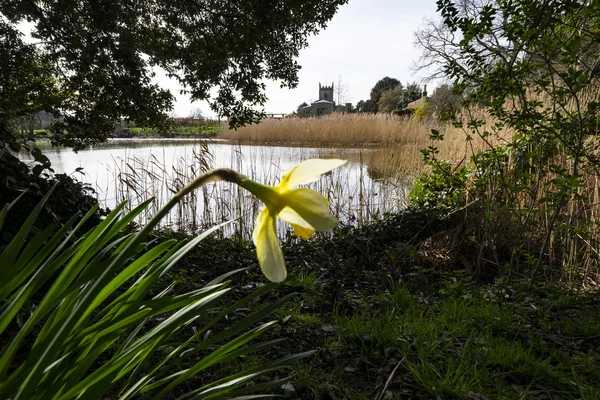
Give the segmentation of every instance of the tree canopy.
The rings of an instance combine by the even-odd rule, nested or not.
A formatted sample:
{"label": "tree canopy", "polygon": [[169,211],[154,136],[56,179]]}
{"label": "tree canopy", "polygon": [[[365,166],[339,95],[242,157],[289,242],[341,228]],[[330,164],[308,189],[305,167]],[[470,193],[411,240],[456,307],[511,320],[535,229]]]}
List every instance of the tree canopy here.
{"label": "tree canopy", "polygon": [[386,76],[377,82],[371,91],[370,95],[370,99],[377,105],[383,92],[387,90],[392,89],[398,86],[402,86],[399,80]]}
{"label": "tree canopy", "polygon": [[[115,121],[126,119],[139,124],[157,127],[163,126],[168,120],[167,114],[173,104],[173,94],[157,85],[153,80],[157,66],[180,84],[193,101],[209,99],[212,109],[221,116],[227,117],[232,128],[257,120],[261,114],[254,108],[266,102],[263,79],[281,80],[282,86],[295,87],[298,81],[297,73],[300,68],[295,59],[300,49],[307,45],[307,36],[321,30],[346,0],[310,0],[283,2],[276,0],[221,0],[173,1],[159,0],[41,1],[0,0],[0,117],[4,142],[8,137],[8,121],[43,109],[60,119],[53,125],[54,143],[78,148],[105,140],[112,131]],[[33,43],[27,42],[17,26],[24,21],[31,23]]]}
{"label": "tree canopy", "polygon": [[403,89],[401,85],[399,85],[392,89],[387,90],[382,93],[378,104],[378,108],[379,112],[386,113],[390,113],[395,110],[402,108],[403,93]]}

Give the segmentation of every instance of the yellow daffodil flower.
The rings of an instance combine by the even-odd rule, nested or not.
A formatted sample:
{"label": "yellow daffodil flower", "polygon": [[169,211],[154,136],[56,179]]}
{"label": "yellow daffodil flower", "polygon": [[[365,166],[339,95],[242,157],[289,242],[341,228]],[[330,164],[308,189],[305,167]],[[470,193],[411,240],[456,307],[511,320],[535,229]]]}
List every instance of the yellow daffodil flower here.
{"label": "yellow daffodil flower", "polygon": [[253,233],[253,241],[256,247],[259,264],[264,274],[271,282],[283,282],[287,275],[283,255],[276,232],[276,216],[292,225],[295,235],[308,239],[317,231],[325,231],[333,228],[339,223],[329,215],[329,207],[326,198],[309,188],[300,188],[294,189],[294,187],[316,181],[324,174],[346,163],[346,160],[332,159],[311,159],[303,162],[283,173],[280,184],[276,186],[269,186],[263,185],[246,178],[239,180],[236,183],[248,190],[264,202],[265,208],[259,213]]}

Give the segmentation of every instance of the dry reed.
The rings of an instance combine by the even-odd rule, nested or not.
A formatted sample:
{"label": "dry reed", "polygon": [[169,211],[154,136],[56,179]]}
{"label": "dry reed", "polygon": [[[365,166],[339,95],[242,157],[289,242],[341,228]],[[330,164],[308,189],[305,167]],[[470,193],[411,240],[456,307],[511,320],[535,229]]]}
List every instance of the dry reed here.
{"label": "dry reed", "polygon": [[[117,201],[128,200],[128,207],[132,208],[149,199],[155,199],[138,221],[142,223],[152,217],[166,200],[201,173],[214,167],[213,158],[209,146],[204,146],[190,156],[178,157],[171,166],[163,159],[153,154],[146,160],[132,157],[114,161],[114,193]],[[385,213],[398,211],[406,206],[408,185],[399,180],[385,182],[372,179],[369,167],[358,157],[359,161],[334,171],[310,186],[328,198],[332,214],[344,224],[359,226],[378,219]],[[230,225],[221,233],[226,236],[234,234],[244,238],[250,238],[255,219],[262,206],[256,198],[238,187],[226,182],[217,182],[205,186],[183,199],[164,220],[164,225],[179,231],[196,232],[225,221],[236,220],[235,224]],[[239,147],[233,146],[230,167],[243,172],[253,179],[269,185],[277,185],[281,174],[281,166],[259,147],[251,147],[257,151],[243,152]],[[288,227],[281,223],[277,229],[282,237],[288,234]],[[322,157],[330,156],[328,149],[323,149]]]}
{"label": "dry reed", "polygon": [[[485,148],[488,144],[479,137],[473,137],[471,141],[467,141],[464,131],[448,123],[435,120],[424,120],[381,114],[333,114],[318,118],[305,118],[267,119],[258,124],[246,126],[237,130],[228,130],[220,133],[219,138],[244,142],[280,144],[299,144],[332,147],[330,155],[358,161],[361,156],[375,176],[389,178],[399,175],[413,177],[426,170],[421,150],[435,144],[439,151],[439,158],[447,161],[454,165],[468,162],[471,155],[475,152]],[[485,140],[493,144],[504,142],[510,132],[501,130]],[[445,141],[432,143],[429,137],[432,129],[438,130],[444,135]],[[480,116],[485,122],[483,129],[492,130],[493,121],[481,112]],[[365,149],[365,152],[346,151],[348,147]]]}

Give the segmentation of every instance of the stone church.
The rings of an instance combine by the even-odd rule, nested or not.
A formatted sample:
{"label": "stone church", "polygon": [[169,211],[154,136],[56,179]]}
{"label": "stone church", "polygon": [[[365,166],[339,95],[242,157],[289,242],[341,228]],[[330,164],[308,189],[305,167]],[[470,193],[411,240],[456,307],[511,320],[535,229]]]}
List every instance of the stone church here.
{"label": "stone church", "polygon": [[300,108],[298,111],[298,116],[309,116],[316,117],[337,112],[343,113],[352,111],[352,103],[347,103],[344,105],[336,105],[334,98],[334,83],[330,86],[323,86],[319,82],[319,99],[308,106]]}

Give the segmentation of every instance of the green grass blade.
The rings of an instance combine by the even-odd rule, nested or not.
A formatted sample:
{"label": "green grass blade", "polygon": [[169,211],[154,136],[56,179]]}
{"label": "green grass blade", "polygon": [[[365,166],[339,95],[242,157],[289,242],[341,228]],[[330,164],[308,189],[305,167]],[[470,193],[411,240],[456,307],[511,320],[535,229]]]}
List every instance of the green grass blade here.
{"label": "green grass blade", "polygon": [[1,232],[5,218],[11,208],[24,196],[26,192],[22,192],[17,198],[10,203],[9,204],[5,204],[0,212],[0,232]]}
{"label": "green grass blade", "polygon": [[203,370],[213,365],[227,360],[237,355],[228,356],[229,353],[263,333],[275,323],[274,321],[263,324],[249,331],[221,346],[216,350],[204,357],[197,363],[175,379],[159,392],[155,397],[157,399],[163,398],[178,385]]}
{"label": "green grass blade", "polygon": [[[94,255],[89,250],[99,237],[118,216],[123,204],[118,207],[99,225],[88,233],[83,241],[78,243],[73,256],[42,300],[33,314],[21,329],[0,358],[0,381],[5,380],[5,375],[16,351],[25,337],[33,328],[36,323],[47,315],[55,304],[60,301],[71,281],[75,279],[78,273],[85,265],[85,261]],[[62,266],[53,261],[38,270],[22,290],[31,295],[33,288],[40,287],[43,281],[48,278],[48,271],[56,270]],[[9,320],[10,315],[14,316],[25,300],[23,295],[17,297],[9,309],[5,309],[0,319],[0,332],[4,329],[12,317]],[[39,367],[35,370],[38,375],[45,367],[39,361],[39,355],[32,352],[25,364],[27,370],[31,372],[31,364],[35,363]],[[34,381],[40,380],[39,374]],[[50,325],[46,324],[44,328],[48,329]],[[48,359],[45,364],[51,364]],[[72,314],[69,318],[73,318]]]}
{"label": "green grass blade", "polygon": [[0,263],[3,267],[3,280],[8,281],[14,278],[18,272],[14,267],[15,261],[21,249],[26,242],[27,237],[31,231],[38,216],[57,185],[53,185],[30,214],[17,233],[11,241],[0,257]]}
{"label": "green grass blade", "polygon": [[169,335],[191,319],[195,319],[199,311],[231,289],[224,289],[204,297],[192,304],[176,312],[144,335],[124,351],[99,368],[59,398],[65,400],[78,396],[97,384],[106,380],[111,381],[115,380],[131,371],[136,365],[145,361],[152,355],[158,345]]}
{"label": "green grass blade", "polygon": [[316,350],[285,356],[269,363],[248,369],[241,372],[216,381],[202,388],[196,390],[198,396],[192,397],[195,399],[202,399],[211,398],[211,396],[219,393],[217,389],[220,385],[224,385],[231,381],[238,382],[239,379],[243,379],[249,375],[256,376],[264,373],[268,371],[275,371],[283,367],[288,367],[291,363],[300,359],[308,357],[316,353]]}
{"label": "green grass blade", "polygon": [[198,346],[198,348],[204,348],[219,342],[227,338],[235,335],[245,329],[259,322],[271,313],[278,309],[286,302],[297,295],[297,293],[291,293],[280,298],[258,311],[250,315],[231,327],[217,334],[205,342]]}
{"label": "green grass blade", "polygon": [[57,232],[54,235],[43,247],[40,251],[36,252],[34,256],[20,273],[0,290],[0,298],[5,298],[24,282],[32,273],[43,266],[45,260],[47,260],[51,253],[59,254],[55,251],[59,243],[64,240],[72,226],[75,222],[78,216],[74,216]]}

